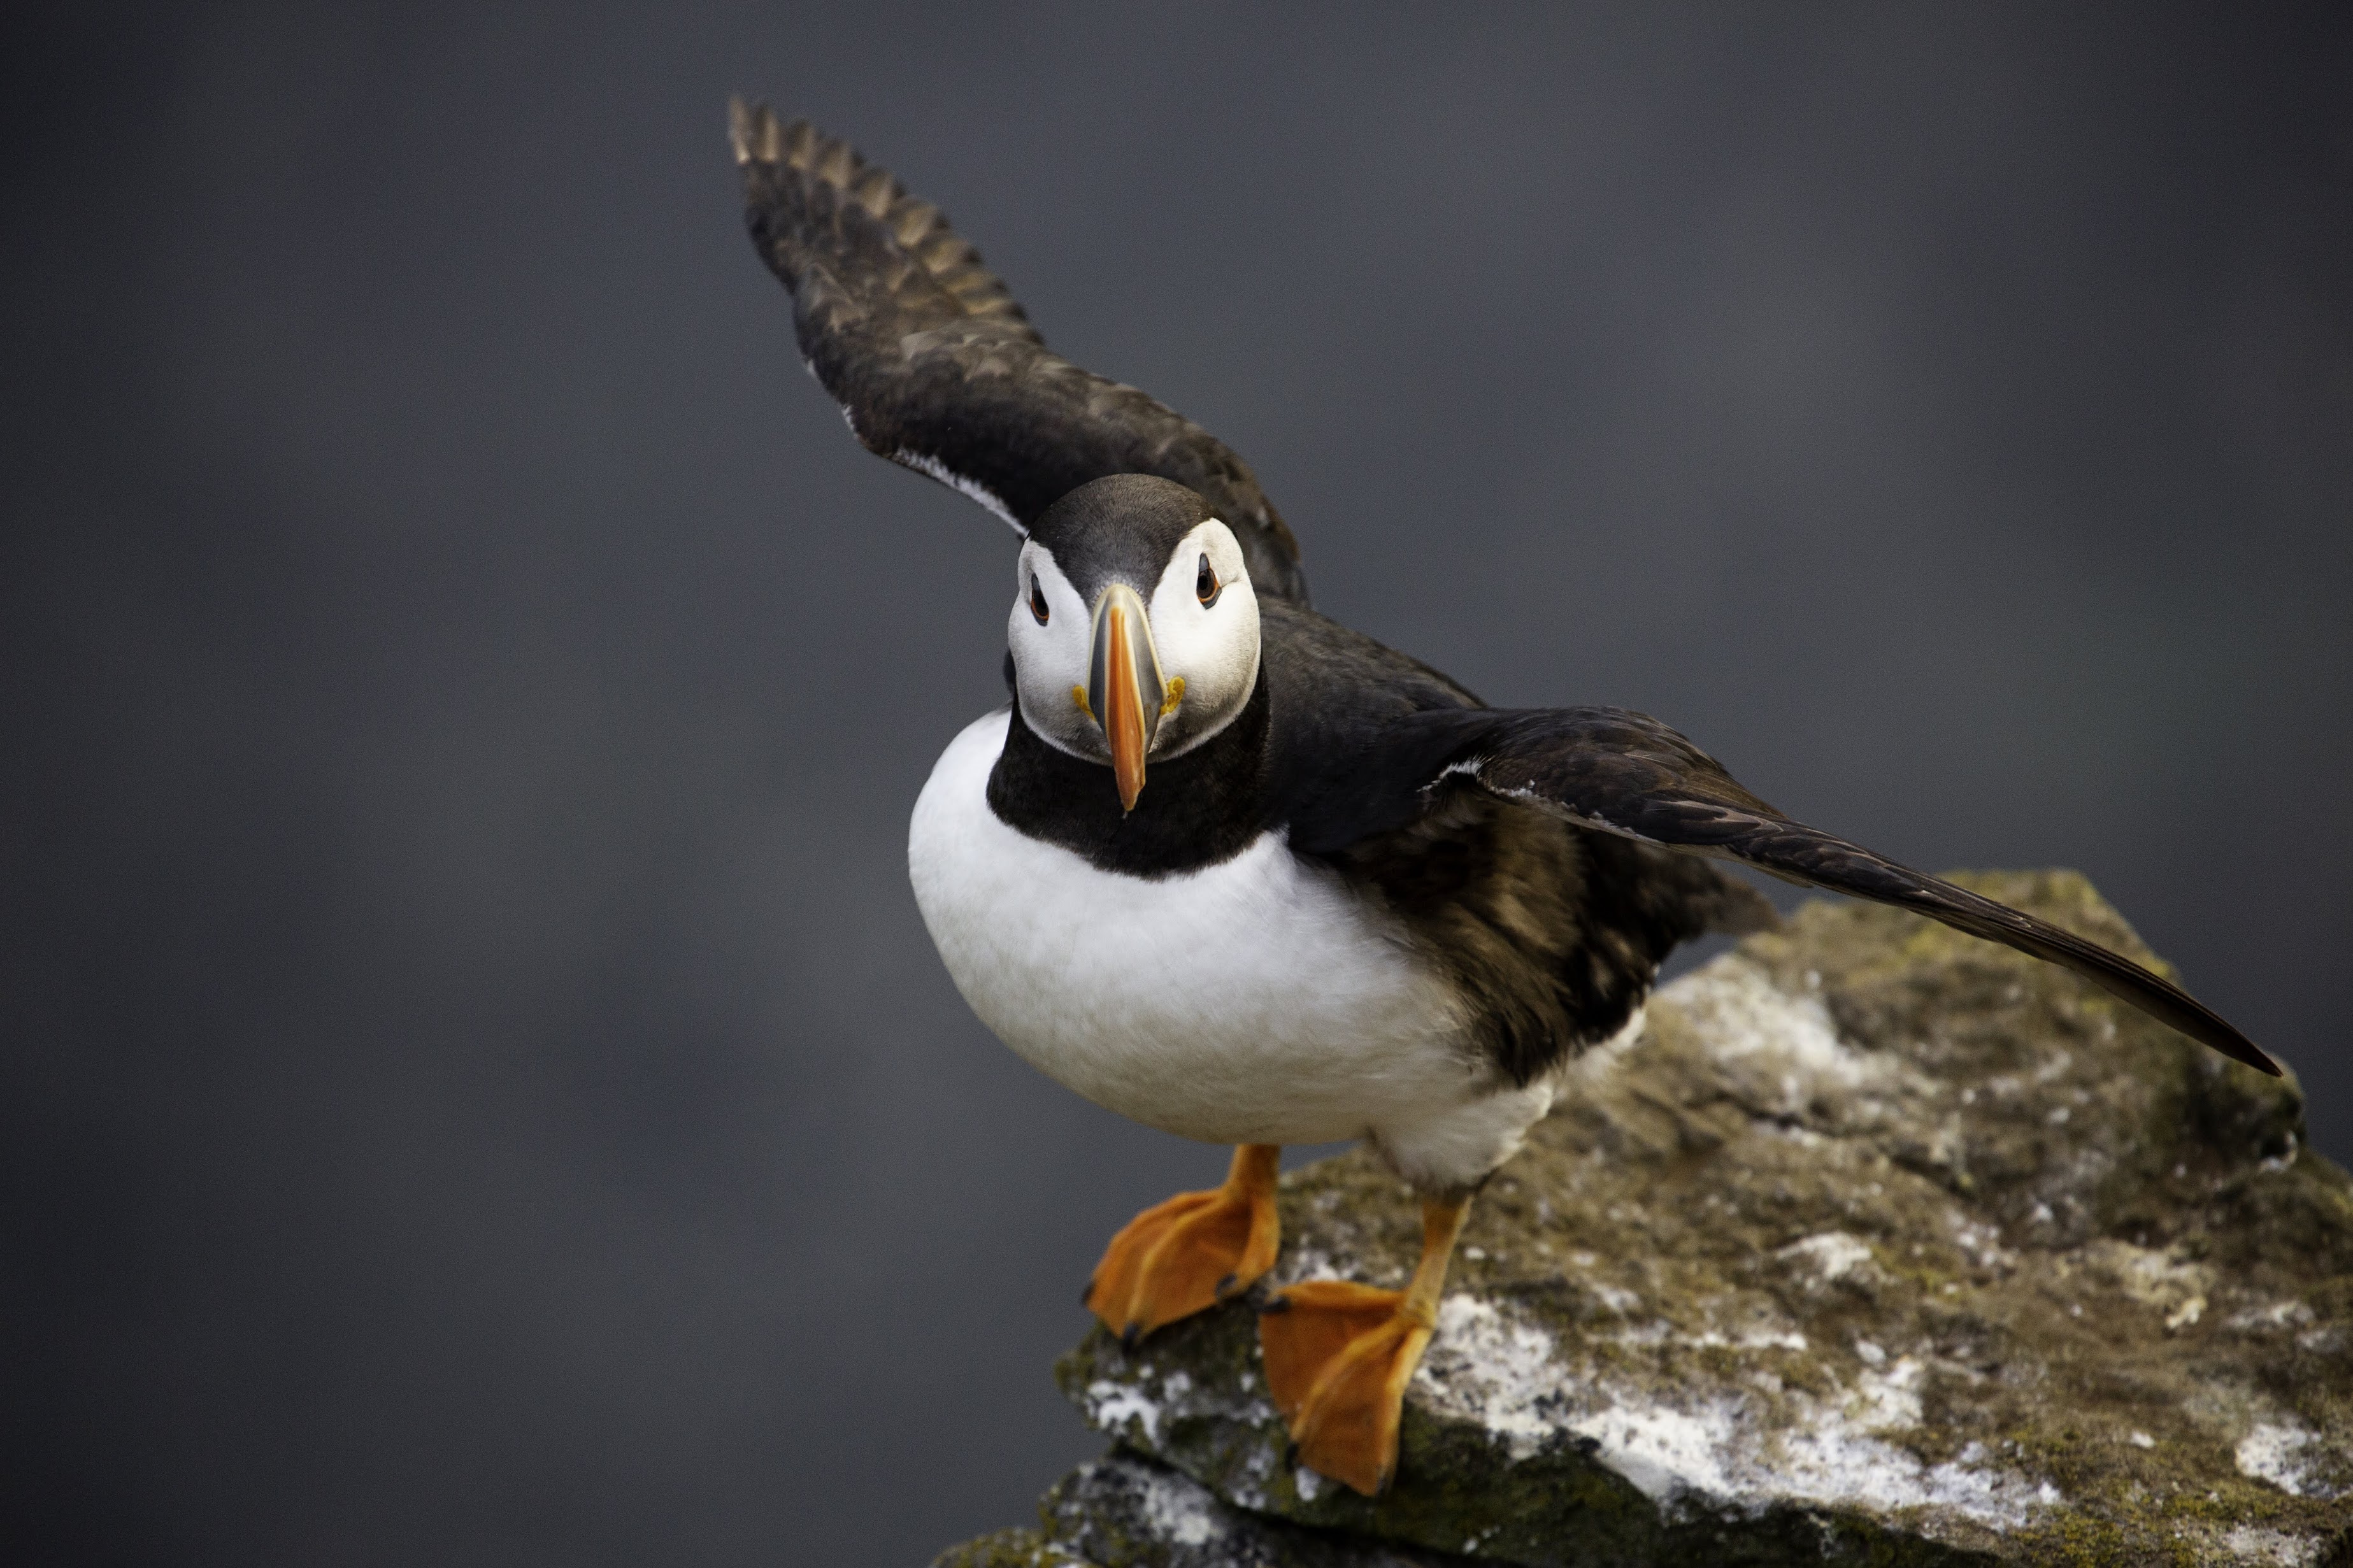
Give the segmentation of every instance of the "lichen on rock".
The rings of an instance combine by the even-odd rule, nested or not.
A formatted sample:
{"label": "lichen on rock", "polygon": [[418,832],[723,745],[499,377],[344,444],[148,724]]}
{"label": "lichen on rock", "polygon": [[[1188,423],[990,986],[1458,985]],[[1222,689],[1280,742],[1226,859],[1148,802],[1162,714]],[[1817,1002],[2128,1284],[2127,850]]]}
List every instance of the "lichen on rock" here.
{"label": "lichen on rock", "polygon": [[[1254,1320],[1239,1303],[1165,1330],[1132,1352],[1097,1331],[1057,1368],[1063,1389],[1117,1447],[1050,1494],[1035,1547],[1097,1564],[1431,1561],[1436,1553],[1521,1563],[2353,1563],[2353,1183],[2303,1148],[2299,1091],[2220,1058],[2059,970],[1892,910],[1818,902],[1660,993],[1640,1041],[1586,1058],[1555,1113],[1482,1194],[1464,1236],[1436,1337],[1409,1392],[1396,1486],[1371,1500],[1288,1463],[1284,1432],[1259,1381]],[[1409,1194],[1361,1152],[1287,1175],[1279,1275],[1400,1282],[1419,1236]],[[2077,875],[2055,872],[1957,879],[2154,965],[2130,929]],[[1207,1531],[1231,1550],[1201,1558]]]}

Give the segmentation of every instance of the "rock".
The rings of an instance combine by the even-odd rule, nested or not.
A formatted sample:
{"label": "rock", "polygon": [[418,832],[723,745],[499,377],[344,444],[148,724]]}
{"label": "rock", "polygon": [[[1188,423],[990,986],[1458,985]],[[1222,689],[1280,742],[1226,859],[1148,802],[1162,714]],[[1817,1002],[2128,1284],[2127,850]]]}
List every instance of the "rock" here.
{"label": "rock", "polygon": [[1039,1510],[1047,1529],[1004,1531],[952,1549],[934,1561],[934,1568],[1095,1568],[1101,1564],[1149,1564],[1151,1568],[1436,1568],[1470,1560],[1331,1531],[1287,1523],[1229,1505],[1189,1478],[1124,1449],[1116,1449],[1103,1459],[1083,1465],[1049,1492]]}
{"label": "rock", "polygon": [[1017,1528],[999,1531],[948,1549],[934,1560],[933,1568],[1092,1568],[1054,1543],[1039,1530]]}
{"label": "rock", "polygon": [[[1261,1385],[1252,1312],[1239,1303],[1163,1331],[1131,1354],[1098,1331],[1057,1368],[1063,1389],[1116,1447],[1049,1494],[1039,1531],[957,1549],[953,1563],[1348,1564],[1483,1560],[1528,1564],[2025,1563],[2353,1565],[2353,1181],[2302,1147],[2299,1091],[2214,1056],[2057,969],[1887,909],[1818,902],[1660,993],[1640,1041],[1586,1059],[1558,1109],[1479,1198],[1457,1258],[1438,1334],[1408,1396],[1397,1485],[1376,1501],[1286,1463],[1284,1432]],[[1409,1194],[1360,1151],[1286,1175],[1281,1281],[1331,1276],[1400,1284],[1419,1240]],[[2155,965],[2130,929],[2077,875],[2040,872],[1957,879]]]}

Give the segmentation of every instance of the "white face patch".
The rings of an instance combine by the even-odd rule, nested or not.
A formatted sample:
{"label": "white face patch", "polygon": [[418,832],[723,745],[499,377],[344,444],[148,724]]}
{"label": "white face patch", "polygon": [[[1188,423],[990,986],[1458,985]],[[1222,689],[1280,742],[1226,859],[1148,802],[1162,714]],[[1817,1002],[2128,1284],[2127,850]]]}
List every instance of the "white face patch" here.
{"label": "white face patch", "polygon": [[[1081,705],[1075,693],[1083,691],[1090,663],[1090,609],[1044,544],[1030,540],[1019,552],[1015,599],[1008,619],[1008,645],[1016,668],[1016,692],[1026,724],[1051,745],[1070,754],[1108,764],[1109,755],[1101,729]],[[1035,615],[1034,599],[1041,597],[1047,607],[1047,620],[1041,625]]]}
{"label": "white face patch", "polygon": [[[1165,678],[1186,682],[1177,708],[1165,718],[1150,755],[1155,759],[1175,758],[1196,747],[1229,723],[1251,697],[1258,673],[1261,648],[1259,610],[1238,541],[1224,521],[1212,518],[1196,526],[1176,548],[1148,601],[1148,614]],[[1208,605],[1201,604],[1197,589],[1204,558],[1221,587]]]}
{"label": "white face patch", "polygon": [[[1221,730],[1242,710],[1254,690],[1261,654],[1260,614],[1239,542],[1225,523],[1213,518],[1196,526],[1176,546],[1147,597],[1146,612],[1163,677],[1184,687],[1175,707],[1162,719],[1148,756],[1156,762],[1182,755]],[[1089,680],[1092,605],[1082,600],[1046,545],[1031,539],[1019,552],[1014,604],[1008,616],[1008,646],[1015,662],[1017,695],[1025,722],[1057,750],[1107,764],[1109,756],[1100,726],[1074,696]],[[1220,586],[1210,605],[1203,605],[1197,589],[1205,557]],[[1036,617],[1032,585],[1049,611],[1043,625]]]}

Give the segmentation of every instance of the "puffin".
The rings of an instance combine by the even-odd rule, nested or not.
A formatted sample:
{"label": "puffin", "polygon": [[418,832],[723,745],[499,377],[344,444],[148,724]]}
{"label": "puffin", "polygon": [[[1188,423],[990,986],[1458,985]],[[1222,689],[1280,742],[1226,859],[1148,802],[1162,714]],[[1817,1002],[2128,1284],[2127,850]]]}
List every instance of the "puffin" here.
{"label": "puffin", "polygon": [[[1137,1122],[1234,1151],[1223,1183],[1147,1208],[1112,1238],[1085,1290],[1085,1306],[1127,1342],[1238,1297],[1256,1305],[1265,1380],[1302,1465],[1369,1496],[1393,1481],[1404,1390],[1434,1330],[1450,1258],[1473,1196],[1568,1086],[1564,1068],[1586,1049],[1636,1034],[1662,962],[1684,941],[1774,925],[1773,905],[1726,865],[1909,910],[2064,967],[2190,1037],[2264,1074],[2281,1070],[2241,1032],[2168,980],[2053,925],[1788,817],[1658,719],[1620,708],[1493,709],[1442,673],[1313,610],[1294,536],[1239,455],[1164,404],[1054,355],[1007,287],[939,212],[841,141],[736,100],[730,124],[754,247],[788,291],[802,359],[866,449],[960,491],[1009,524],[1018,537],[1003,671],[1008,700],[947,743],[913,809],[907,857],[914,897],[942,962],[974,1014],[1015,1053],[1066,1087]],[[1402,1291],[1332,1279],[1266,1288],[1281,1245],[1275,1191],[1282,1145],[1364,1142],[1421,1200],[1422,1249]]]}

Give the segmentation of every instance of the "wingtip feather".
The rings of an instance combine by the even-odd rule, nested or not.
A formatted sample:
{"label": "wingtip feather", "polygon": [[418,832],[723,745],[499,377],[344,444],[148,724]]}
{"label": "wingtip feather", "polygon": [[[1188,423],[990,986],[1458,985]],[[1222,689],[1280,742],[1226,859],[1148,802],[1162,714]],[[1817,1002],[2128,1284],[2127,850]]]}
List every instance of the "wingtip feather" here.
{"label": "wingtip feather", "polygon": [[955,232],[937,207],[914,196],[884,167],[867,162],[847,140],[824,136],[806,118],[782,123],[765,104],[750,102],[739,95],[729,100],[730,138],[738,165],[754,180],[749,194],[755,209],[771,198],[755,176],[758,170],[789,171],[830,195],[827,199],[859,209],[881,225],[900,249],[920,265],[967,316],[1000,319],[1029,328],[1029,318],[1001,279],[988,271],[977,249]]}
{"label": "wingtip feather", "polygon": [[806,132],[808,128],[805,120],[783,125],[765,103],[752,103],[740,95],[733,95],[729,103],[730,142],[739,167],[755,163],[773,163],[785,161],[787,149],[797,132]]}
{"label": "wingtip feather", "polygon": [[2238,1045],[2243,1047],[2243,1051],[2224,1049],[2223,1053],[2248,1066],[2274,1078],[2284,1077],[2284,1069],[2277,1062],[2242,1036],[2235,1037]]}
{"label": "wingtip feather", "polygon": [[730,142],[739,165],[749,162],[753,118],[752,108],[741,95],[730,96],[728,110]]}

